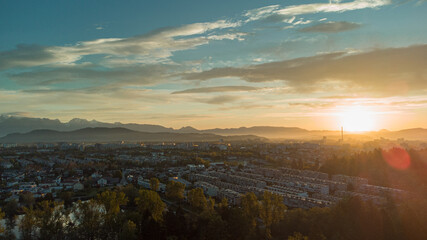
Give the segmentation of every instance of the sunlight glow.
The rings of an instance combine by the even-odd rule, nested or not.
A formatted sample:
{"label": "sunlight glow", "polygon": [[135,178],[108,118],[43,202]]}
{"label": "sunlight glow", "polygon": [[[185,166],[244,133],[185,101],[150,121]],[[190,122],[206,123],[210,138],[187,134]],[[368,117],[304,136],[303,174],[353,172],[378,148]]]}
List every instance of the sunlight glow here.
{"label": "sunlight glow", "polygon": [[358,132],[369,131],[374,130],[375,126],[375,113],[364,107],[360,106],[351,106],[345,108],[342,112],[338,113],[341,125],[344,127],[344,131]]}

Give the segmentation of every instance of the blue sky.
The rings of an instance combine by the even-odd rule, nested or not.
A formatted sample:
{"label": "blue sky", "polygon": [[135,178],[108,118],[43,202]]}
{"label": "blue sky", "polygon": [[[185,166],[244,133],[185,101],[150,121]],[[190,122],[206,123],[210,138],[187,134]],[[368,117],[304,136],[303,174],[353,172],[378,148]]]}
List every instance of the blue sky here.
{"label": "blue sky", "polygon": [[345,109],[355,108],[372,118],[372,129],[390,128],[427,127],[422,119],[427,118],[427,26],[427,3],[423,1],[362,0],[332,1],[136,1],[0,1],[0,114],[54,118],[66,121],[76,117],[112,122],[116,121],[158,124],[174,127],[190,125],[200,128],[250,126],[259,125],[294,126],[312,129],[335,129],[344,124],[340,117]]}

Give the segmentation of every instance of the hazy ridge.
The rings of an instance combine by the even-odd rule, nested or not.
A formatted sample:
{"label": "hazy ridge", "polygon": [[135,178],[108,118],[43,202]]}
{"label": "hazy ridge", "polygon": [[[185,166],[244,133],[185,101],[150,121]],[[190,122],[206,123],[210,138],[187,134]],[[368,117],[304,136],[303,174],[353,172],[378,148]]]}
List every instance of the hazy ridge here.
{"label": "hazy ridge", "polygon": [[[170,139],[170,141],[183,141],[186,139],[189,141],[210,141],[225,136],[241,136],[243,140],[244,135],[251,137],[258,136],[263,138],[278,139],[318,139],[324,136],[329,137],[340,137],[340,131],[317,130],[310,130],[294,127],[281,127],[263,126],[232,128],[220,128],[200,130],[189,126],[178,129],[169,128],[159,125],[129,123],[131,124],[115,123],[105,123],[94,120],[90,121],[83,119],[74,119],[68,122],[61,122],[57,119],[17,117],[0,116],[0,142],[22,139],[24,136],[35,141],[38,134],[41,139],[58,139],[74,141],[87,139],[93,141],[97,138],[113,139],[117,141],[128,139],[128,141],[134,141],[139,138],[142,141],[167,141],[163,139]],[[351,133],[345,132],[345,135],[356,136],[368,138],[378,138],[382,137],[392,139],[403,138],[411,140],[427,140],[427,129],[421,128],[414,128],[395,131],[384,130],[361,133]],[[92,131],[96,131],[96,137],[89,134]],[[34,131],[42,129],[44,131]],[[114,136],[108,135],[114,133]],[[88,128],[95,128],[91,130]]]}

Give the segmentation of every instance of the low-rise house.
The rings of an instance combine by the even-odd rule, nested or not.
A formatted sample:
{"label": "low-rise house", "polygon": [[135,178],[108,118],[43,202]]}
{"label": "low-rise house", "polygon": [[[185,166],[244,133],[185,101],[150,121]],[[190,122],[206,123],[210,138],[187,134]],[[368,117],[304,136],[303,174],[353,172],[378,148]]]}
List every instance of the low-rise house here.
{"label": "low-rise house", "polygon": [[73,190],[75,191],[79,191],[84,190],[84,185],[82,183],[78,182],[73,185]]}
{"label": "low-rise house", "polygon": [[97,180],[97,184],[102,187],[106,186],[108,182],[107,179],[103,178],[101,178]]}

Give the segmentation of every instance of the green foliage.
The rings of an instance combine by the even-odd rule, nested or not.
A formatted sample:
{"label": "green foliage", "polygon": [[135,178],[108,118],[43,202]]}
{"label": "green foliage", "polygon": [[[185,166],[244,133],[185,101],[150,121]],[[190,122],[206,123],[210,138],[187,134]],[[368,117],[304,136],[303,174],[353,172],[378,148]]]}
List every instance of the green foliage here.
{"label": "green foliage", "polygon": [[184,198],[184,195],[185,185],[179,182],[173,181],[169,181],[169,182],[166,186],[166,197],[172,199],[180,200]]}
{"label": "green foliage", "polygon": [[149,190],[140,190],[138,196],[135,200],[137,207],[138,210],[140,214],[144,214],[148,212],[150,219],[151,217],[154,221],[159,222],[163,220],[163,212],[166,206],[164,202],[162,201],[160,197],[156,192]]}

